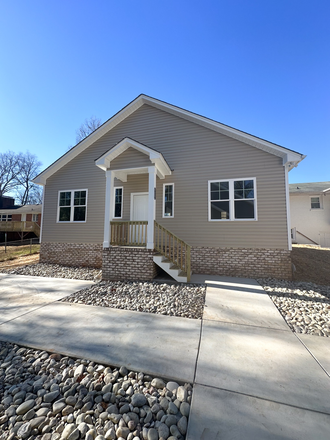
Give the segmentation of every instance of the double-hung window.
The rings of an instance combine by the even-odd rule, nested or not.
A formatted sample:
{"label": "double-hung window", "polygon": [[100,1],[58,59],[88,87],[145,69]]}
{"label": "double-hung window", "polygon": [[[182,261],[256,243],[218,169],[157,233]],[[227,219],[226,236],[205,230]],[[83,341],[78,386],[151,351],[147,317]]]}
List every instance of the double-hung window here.
{"label": "double-hung window", "polygon": [[256,197],[256,178],[248,178],[246,179],[238,179],[216,180],[209,181],[209,221],[257,220]]}
{"label": "double-hung window", "polygon": [[123,206],[123,187],[115,187],[114,190],[114,218],[122,218]]}
{"label": "double-hung window", "polygon": [[38,220],[38,214],[32,214],[32,220],[33,222],[37,222]]}
{"label": "double-hung window", "polygon": [[69,191],[59,191],[58,214],[58,222],[86,222],[87,206],[87,190],[71,190]]}
{"label": "double-hung window", "polygon": [[163,187],[163,218],[173,218],[174,216],[174,184],[172,183],[170,184],[164,184]]}
{"label": "double-hung window", "polygon": [[321,208],[320,197],[311,197],[311,209],[319,209]]}
{"label": "double-hung window", "polygon": [[0,221],[12,221],[12,215],[8,214],[4,214],[0,215]]}

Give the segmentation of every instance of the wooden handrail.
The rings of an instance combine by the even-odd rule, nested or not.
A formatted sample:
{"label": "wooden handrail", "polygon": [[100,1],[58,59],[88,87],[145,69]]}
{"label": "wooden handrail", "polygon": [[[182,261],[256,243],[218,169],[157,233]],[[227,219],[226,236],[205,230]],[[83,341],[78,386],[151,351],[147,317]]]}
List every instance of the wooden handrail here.
{"label": "wooden handrail", "polygon": [[187,277],[187,282],[191,281],[190,280],[191,272],[191,246],[165,228],[156,221],[154,223],[155,227],[154,232],[154,246],[156,250],[167,258],[175,265],[179,267],[182,271],[186,273]]}
{"label": "wooden handrail", "polygon": [[296,234],[297,233],[301,235],[316,245],[320,246],[319,245],[319,244],[313,240],[302,233],[300,231],[296,230]]}
{"label": "wooden handrail", "polygon": [[148,221],[110,221],[111,233],[110,245],[127,246],[145,246],[147,237],[147,229]]}

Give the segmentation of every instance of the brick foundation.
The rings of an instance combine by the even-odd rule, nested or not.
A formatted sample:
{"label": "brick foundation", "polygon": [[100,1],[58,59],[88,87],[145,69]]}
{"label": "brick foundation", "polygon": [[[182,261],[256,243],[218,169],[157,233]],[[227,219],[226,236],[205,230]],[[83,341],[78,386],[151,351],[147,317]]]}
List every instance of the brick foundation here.
{"label": "brick foundation", "polygon": [[192,272],[201,274],[256,278],[263,278],[270,277],[280,279],[292,280],[292,274],[291,251],[287,250],[271,249],[235,249],[231,248],[221,249],[215,248],[193,247],[191,251],[191,262]]}
{"label": "brick foundation", "polygon": [[74,266],[93,267],[98,268],[102,267],[102,244],[78,243],[51,243],[41,243],[40,252],[40,263],[47,263],[58,264],[66,266]]}
{"label": "brick foundation", "polygon": [[158,274],[158,266],[153,261],[153,256],[156,252],[145,248],[135,247],[122,247],[112,246],[114,247],[107,248],[103,250],[102,278],[106,280],[131,280],[150,281]]}

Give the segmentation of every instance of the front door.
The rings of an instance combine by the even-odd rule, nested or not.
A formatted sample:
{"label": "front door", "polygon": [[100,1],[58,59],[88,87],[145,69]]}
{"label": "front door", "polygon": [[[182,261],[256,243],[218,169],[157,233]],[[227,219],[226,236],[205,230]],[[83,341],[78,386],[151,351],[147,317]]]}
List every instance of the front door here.
{"label": "front door", "polygon": [[[131,208],[130,221],[148,221],[148,193],[131,193]],[[147,233],[147,225],[131,225],[130,230],[130,241],[134,243],[146,243]]]}

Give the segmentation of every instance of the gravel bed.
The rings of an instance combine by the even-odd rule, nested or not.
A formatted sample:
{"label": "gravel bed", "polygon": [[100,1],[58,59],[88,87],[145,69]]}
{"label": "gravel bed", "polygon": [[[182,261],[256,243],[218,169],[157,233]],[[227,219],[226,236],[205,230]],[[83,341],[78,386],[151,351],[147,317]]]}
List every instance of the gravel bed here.
{"label": "gravel bed", "polygon": [[0,269],[0,273],[4,273],[20,275],[35,276],[58,278],[63,278],[85,280],[100,280],[102,276],[102,272],[100,269],[80,267],[70,267],[53,264],[40,263],[32,265],[28,265],[13,269]]}
{"label": "gravel bed", "polygon": [[141,372],[130,371],[124,366],[118,368],[101,365],[85,359],[76,359],[3,342],[0,342],[0,440],[60,440],[76,440],[80,439],[93,440],[167,440],[185,439],[193,390],[190,384],[180,385],[174,381],[167,382],[159,378],[151,377]]}
{"label": "gravel bed", "polygon": [[321,286],[313,283],[303,282],[282,281],[271,279],[258,280],[272,300],[291,329],[296,333],[309,334],[321,336],[330,337],[330,286]]}
{"label": "gravel bed", "polygon": [[205,300],[206,289],[206,285],[182,284],[174,284],[146,282],[107,282],[103,281],[90,287],[75,293],[61,300],[63,302],[67,302],[97,306],[105,307],[109,307],[134,311],[189,318],[196,319],[202,319]]}

